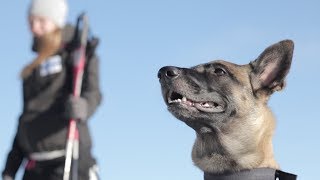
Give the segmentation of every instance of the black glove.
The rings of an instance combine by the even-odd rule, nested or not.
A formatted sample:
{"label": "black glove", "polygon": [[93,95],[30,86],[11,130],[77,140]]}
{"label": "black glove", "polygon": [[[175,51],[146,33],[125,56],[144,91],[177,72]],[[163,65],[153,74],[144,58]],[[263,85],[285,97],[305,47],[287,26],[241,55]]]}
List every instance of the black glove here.
{"label": "black glove", "polygon": [[14,180],[14,178],[8,175],[3,175],[2,178],[4,180]]}
{"label": "black glove", "polygon": [[75,97],[72,95],[70,95],[67,100],[66,102],[65,109],[65,115],[67,119],[68,119],[72,118],[76,120],[80,120],[82,122],[86,121],[88,117],[88,105],[86,99],[81,97]]}

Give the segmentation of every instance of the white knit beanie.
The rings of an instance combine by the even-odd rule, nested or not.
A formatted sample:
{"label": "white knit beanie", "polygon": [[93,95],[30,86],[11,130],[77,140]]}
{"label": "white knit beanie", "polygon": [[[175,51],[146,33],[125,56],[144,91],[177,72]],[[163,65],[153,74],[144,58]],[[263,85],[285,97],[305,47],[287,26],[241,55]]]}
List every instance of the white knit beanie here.
{"label": "white knit beanie", "polygon": [[39,16],[43,17],[48,18],[54,22],[58,27],[62,28],[65,26],[66,22],[67,15],[68,11],[68,6],[66,2],[66,0],[32,0],[29,10],[29,15]]}

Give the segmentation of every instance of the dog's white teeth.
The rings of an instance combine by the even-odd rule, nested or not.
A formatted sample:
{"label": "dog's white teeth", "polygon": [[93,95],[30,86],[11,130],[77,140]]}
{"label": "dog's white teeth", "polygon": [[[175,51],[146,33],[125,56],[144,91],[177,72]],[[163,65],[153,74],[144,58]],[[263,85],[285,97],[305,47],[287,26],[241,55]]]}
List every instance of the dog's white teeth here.
{"label": "dog's white teeth", "polygon": [[181,99],[175,99],[177,100],[173,100],[170,102],[174,103],[178,103],[182,101]]}
{"label": "dog's white teeth", "polygon": [[186,102],[187,100],[186,96],[185,98],[184,96],[182,99],[182,102]]}
{"label": "dog's white teeth", "polygon": [[210,108],[211,106],[209,103],[205,102],[206,103],[202,103],[201,106],[206,108]]}

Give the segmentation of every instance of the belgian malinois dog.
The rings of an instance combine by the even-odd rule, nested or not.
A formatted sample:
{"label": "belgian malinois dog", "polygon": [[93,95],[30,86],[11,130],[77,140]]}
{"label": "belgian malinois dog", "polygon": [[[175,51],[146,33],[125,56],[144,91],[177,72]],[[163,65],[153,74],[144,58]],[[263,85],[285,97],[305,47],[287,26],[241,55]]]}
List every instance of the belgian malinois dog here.
{"label": "belgian malinois dog", "polygon": [[275,119],[270,109],[267,104],[269,97],[276,91],[283,89],[285,84],[285,78],[290,68],[293,54],[294,44],[292,40],[285,40],[272,45],[264,50],[256,60],[244,65],[239,65],[222,60],[218,60],[188,68],[175,67],[171,66],[162,67],[158,73],[159,80],[161,84],[162,94],[169,111],[177,118],[184,122],[196,131],[197,136],[192,151],[192,158],[195,165],[205,172],[217,174],[228,172],[235,172],[257,168],[267,168],[278,169],[279,167],[274,157],[273,151],[272,138],[275,127]]}

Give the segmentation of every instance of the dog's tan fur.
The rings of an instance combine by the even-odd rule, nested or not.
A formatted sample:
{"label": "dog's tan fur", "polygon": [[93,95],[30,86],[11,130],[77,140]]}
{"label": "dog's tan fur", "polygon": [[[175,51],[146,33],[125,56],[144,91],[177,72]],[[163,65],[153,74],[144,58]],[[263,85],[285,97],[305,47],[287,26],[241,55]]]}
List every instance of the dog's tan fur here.
{"label": "dog's tan fur", "polygon": [[[199,97],[199,91],[195,88],[198,84],[202,93],[213,87],[215,92],[221,93],[216,97],[229,97],[224,99],[225,105],[222,104],[219,110],[225,108],[222,112],[214,113],[202,112],[186,105],[182,103],[167,103],[169,110],[179,119],[180,119],[196,130],[197,136],[192,152],[192,158],[195,165],[205,172],[213,173],[234,172],[246,169],[260,168],[265,167],[279,169],[279,166],[274,158],[272,140],[275,127],[275,119],[270,109],[267,104],[270,95],[275,91],[281,90],[284,86],[284,79],[289,70],[291,62],[293,50],[293,41],[286,40],[269,47],[257,58],[257,60],[245,65],[238,65],[222,60],[214,61],[206,64],[202,64],[189,69],[172,67],[164,67],[159,72],[159,76],[162,87],[164,98],[166,102],[171,91],[177,92],[188,99],[199,101],[213,101],[207,94],[206,98]],[[215,69],[220,66],[224,67],[230,76],[219,76],[212,72],[212,66]],[[236,113],[232,115],[227,114],[229,107]],[[218,116],[225,112],[227,115],[223,115],[223,120]],[[173,71],[168,78],[168,71]],[[211,78],[214,79],[214,83],[210,82]]]}

